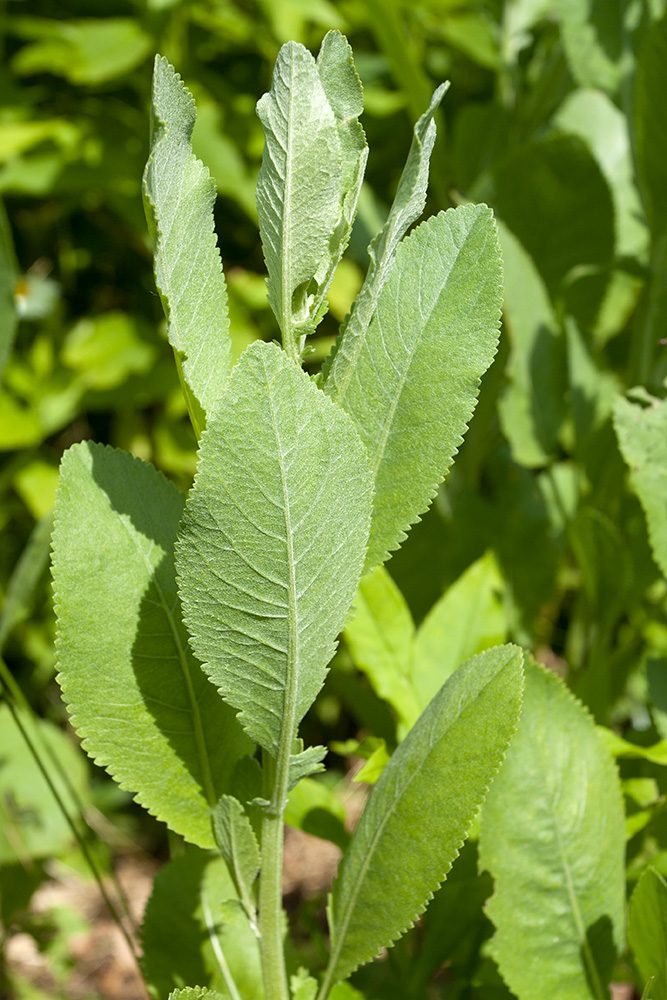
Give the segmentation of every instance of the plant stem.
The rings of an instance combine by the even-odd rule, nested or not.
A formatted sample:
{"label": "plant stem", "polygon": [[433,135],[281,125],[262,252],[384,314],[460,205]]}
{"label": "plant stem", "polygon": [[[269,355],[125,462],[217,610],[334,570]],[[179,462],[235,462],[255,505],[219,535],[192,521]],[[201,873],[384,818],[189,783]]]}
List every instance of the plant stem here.
{"label": "plant stem", "polygon": [[265,996],[265,1000],[289,1000],[289,994],[283,947],[282,874],[283,852],[283,817],[284,803],[275,800],[283,798],[278,792],[276,766],[272,758],[265,751],[263,758],[266,789],[274,792],[262,822],[262,859],[260,881],[259,916],[260,948]]}

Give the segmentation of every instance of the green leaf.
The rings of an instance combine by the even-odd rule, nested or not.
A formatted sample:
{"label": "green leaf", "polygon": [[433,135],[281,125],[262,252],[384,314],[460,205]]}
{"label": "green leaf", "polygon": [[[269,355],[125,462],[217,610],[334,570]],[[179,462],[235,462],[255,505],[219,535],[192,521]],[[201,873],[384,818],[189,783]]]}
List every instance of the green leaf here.
{"label": "green leaf", "polygon": [[51,533],[53,524],[53,514],[50,510],[36,525],[30,535],[23,551],[15,566],[6,589],[3,605],[0,614],[0,653],[14,628],[28,617],[32,608],[36,589],[49,562]]}
{"label": "green leaf", "polygon": [[480,865],[493,875],[496,889],[486,908],[497,930],[490,947],[504,980],[520,1000],[548,995],[556,1000],[604,1000],[616,949],[622,944],[624,916],[624,827],[623,802],[617,771],[588,713],[554,674],[532,662],[527,664],[524,706],[517,734],[483,808],[480,838]]}
{"label": "green leaf", "polygon": [[421,216],[425,205],[428,182],[430,160],[436,136],[435,114],[449,85],[444,83],[434,93],[429,107],[416,123],[410,150],[389,215],[384,225],[368,247],[370,262],[364,283],[354,303],[349,317],[343,325],[335,348],[325,362],[322,371],[322,379],[327,393],[337,400],[344,396],[355,368],[367,330],[376,309],[379,297],[394,264],[396,250],[411,224]]}
{"label": "green leaf", "polygon": [[181,592],[193,646],[223,697],[241,713],[240,720],[250,735],[274,756],[283,740],[291,737],[321,686],[361,573],[368,531],[372,490],[366,455],[351,422],[276,345],[256,342],[247,349],[230,376],[226,392],[201,442],[199,469],[186,508],[177,552]]}
{"label": "green leaf", "polygon": [[267,285],[269,301],[280,328],[285,348],[291,355],[300,354],[306,334],[312,333],[324,312],[326,292],[349,238],[367,157],[364,132],[357,119],[363,109],[361,86],[354,67],[350,45],[339,32],[329,32],[323,41],[317,62],[305,47],[293,41],[281,47],[275,66],[271,90],[260,99],[256,108],[265,133],[265,146],[256,192],[261,237],[268,273]]}
{"label": "green leaf", "polygon": [[309,975],[306,969],[300,968],[296,975],[290,976],[290,988],[292,1000],[315,1000],[318,985],[316,980]]}
{"label": "green leaf", "polygon": [[[31,859],[57,857],[72,845],[73,834],[41,771],[31,753],[8,705],[0,703],[0,865],[8,865],[20,862],[26,870],[34,867]],[[51,768],[50,775],[70,815],[78,815],[81,800],[88,801],[86,761],[70,739],[51,722],[37,718],[29,720],[21,716],[24,725],[29,722],[31,729],[39,738],[38,749],[46,748],[47,752],[59,760],[68,777],[66,782],[58,769]]]}
{"label": "green leaf", "polygon": [[398,248],[394,265],[359,353],[347,391],[335,399],[352,416],[369,455],[375,482],[373,521],[366,568],[374,568],[399,546],[411,524],[427,509],[458,448],[476,403],[480,379],[490,364],[497,348],[501,293],[501,261],[492,213],[485,205],[467,205],[438,215],[419,226]]}
{"label": "green leaf", "polygon": [[520,709],[522,653],[516,646],[505,646],[489,650],[469,660],[447,682],[394,753],[372,793],[334,883],[330,916],[332,941],[327,983],[337,982],[390,945],[415,921],[449,870],[509,745]]}
{"label": "green leaf", "polygon": [[21,48],[13,59],[13,67],[16,72],[24,75],[47,72],[63,76],[74,84],[99,85],[127,74],[146,59],[153,47],[152,38],[143,31],[137,19],[100,17],[60,20],[27,17],[13,19],[12,31],[34,42]]}
{"label": "green leaf", "polygon": [[646,33],[638,56],[635,89],[635,97],[633,118],[635,127],[635,151],[639,183],[650,226],[655,236],[663,233],[667,224],[667,134],[665,130],[664,79],[664,68],[667,57],[667,16],[651,24]]}
{"label": "green leaf", "polygon": [[630,470],[629,476],[631,487],[638,497],[646,515],[649,539],[655,560],[663,575],[667,577],[667,512],[664,501],[667,484],[667,402],[652,399],[646,408],[619,397],[614,410],[614,423],[621,452]]}
{"label": "green leaf", "polygon": [[349,835],[345,828],[345,809],[339,796],[322,781],[308,777],[300,780],[290,792],[283,821],[294,828],[330,841],[344,850],[349,840]]}
{"label": "green leaf", "polygon": [[504,295],[503,319],[510,346],[510,354],[507,367],[508,384],[502,391],[498,410],[503,432],[510,445],[513,459],[527,468],[546,466],[557,447],[558,438],[566,412],[565,400],[566,378],[565,351],[557,320],[544,283],[531,257],[508,227],[499,222],[498,226],[503,263]]}
{"label": "green leaf", "polygon": [[420,711],[424,709],[444,683],[462,662],[486,648],[501,644],[507,638],[507,627],[502,601],[503,581],[493,554],[489,552],[470,566],[433,607],[420,627],[416,636],[412,672],[412,681]]}
{"label": "green leaf", "polygon": [[224,795],[218,801],[213,814],[213,827],[217,845],[233,879],[238,896],[252,925],[255,921],[256,911],[253,894],[255,881],[260,869],[260,855],[258,843],[248,817],[239,801],[232,796]]}
{"label": "green leaf", "polygon": [[650,992],[651,1000],[667,1000],[667,881],[653,868],[648,868],[642,875],[633,892],[630,902],[628,937],[635,961],[643,980],[653,979]]}
{"label": "green leaf", "polygon": [[53,572],[58,631],[56,649],[64,698],[86,751],[147,809],[192,843],[214,847],[209,811],[227,787],[235,761],[251,748],[229,708],[223,705],[190,652],[181,619],[175,579],[173,546],[185,499],[157,470],[128,454],[85,441],[72,447],[63,457],[55,514]]}
{"label": "green leaf", "polygon": [[357,668],[365,673],[378,696],[389,703],[407,727],[419,714],[418,704],[411,682],[414,624],[410,611],[400,591],[385,568],[380,566],[362,578],[356,595],[352,614],[346,625],[344,635],[346,644]]}
{"label": "green leaf", "polygon": [[185,988],[172,991],[169,995],[169,1000],[223,1000],[222,995],[216,991],[212,991],[201,987],[187,987]]}
{"label": "green leaf", "polygon": [[9,223],[3,203],[0,200],[0,379],[7,360],[11,353],[16,333],[18,322],[15,300],[15,287],[18,275],[18,265],[16,260],[11,229]]}
{"label": "green leaf", "polygon": [[219,398],[230,368],[230,345],[227,294],[214,228],[213,209],[216,197],[215,184],[204,166],[192,153],[191,138],[196,116],[194,100],[171,65],[162,56],[157,56],[154,67],[151,130],[151,151],[144,173],[143,188],[147,219],[155,242],[154,256],[155,278],[168,322],[169,339],[175,353],[195,429],[200,433],[206,416]]}
{"label": "green leaf", "polygon": [[[222,997],[241,996],[245,1000],[263,1000],[258,941],[241,909],[233,922],[225,921],[226,910],[221,910],[221,901],[236,899],[232,880],[222,859],[193,848],[187,848],[185,853],[163,866],[155,877],[152,893],[147,905],[141,930],[143,954],[141,965],[148,984],[160,998],[187,982],[195,982],[220,993]],[[228,985],[233,982],[238,993],[232,994]]]}
{"label": "green leaf", "polygon": [[667,766],[667,740],[664,739],[650,746],[636,744],[624,739],[605,726],[599,726],[598,730],[611,755],[617,758],[632,758],[646,760],[658,765]]}
{"label": "green leaf", "polygon": [[602,8],[593,0],[555,0],[551,7],[560,21],[563,44],[573,76],[582,86],[595,87],[613,93],[617,91],[623,80],[632,70],[632,52],[629,44],[630,30],[634,27],[632,5],[620,4]]}

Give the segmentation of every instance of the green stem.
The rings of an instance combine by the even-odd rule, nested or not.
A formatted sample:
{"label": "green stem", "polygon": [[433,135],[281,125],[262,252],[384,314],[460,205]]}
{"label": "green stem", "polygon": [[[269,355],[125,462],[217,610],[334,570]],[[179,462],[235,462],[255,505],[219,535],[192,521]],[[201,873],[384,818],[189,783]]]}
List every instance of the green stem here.
{"label": "green stem", "polygon": [[262,858],[260,882],[259,915],[260,949],[265,996],[265,1000],[289,1000],[289,994],[283,947],[282,875],[283,853],[283,816],[286,793],[278,786],[287,782],[280,781],[279,769],[271,757],[264,751],[263,762],[266,791],[272,791],[271,804],[267,809],[262,822]]}
{"label": "green stem", "polygon": [[206,895],[202,890],[201,899],[202,910],[213,950],[217,960],[231,998],[231,1000],[242,1000],[242,999],[228,965],[217,934]]}

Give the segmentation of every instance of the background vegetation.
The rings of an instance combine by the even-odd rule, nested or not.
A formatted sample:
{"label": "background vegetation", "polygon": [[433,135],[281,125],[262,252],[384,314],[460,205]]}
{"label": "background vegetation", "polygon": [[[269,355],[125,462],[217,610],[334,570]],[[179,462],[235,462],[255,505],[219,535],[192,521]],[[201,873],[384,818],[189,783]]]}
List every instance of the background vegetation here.
{"label": "background vegetation", "polygon": [[[629,389],[640,404],[663,397],[667,363],[667,126],[665,106],[667,31],[662,0],[410,0],[59,0],[5,0],[0,6],[4,54],[0,70],[0,190],[8,215],[0,214],[0,450],[0,565],[2,681],[8,705],[0,705],[0,917],[5,938],[21,929],[39,940],[65,992],[69,960],[60,944],[69,917],[30,915],[25,908],[36,886],[67,869],[110,871],[114,857],[136,844],[159,857],[167,856],[166,835],[100,772],[94,772],[69,736],[55,678],[53,619],[46,567],[58,465],[64,447],[88,437],[133,451],[187,489],[194,470],[195,448],[154,285],[139,183],[147,152],[152,56],[158,50],[175,65],[196,97],[199,114],[193,146],[218,183],[217,230],[229,291],[236,354],[254,338],[278,335],[266,301],[254,196],[263,138],[253,106],[265,90],[279,45],[292,38],[316,50],[327,29],[338,27],[349,37],[365,93],[365,123],[371,154],[353,237],[309,362],[315,372],[362,281],[367,245],[387,213],[411,138],[412,125],[443,78],[452,81],[438,118],[428,212],[469,201],[487,201],[499,220],[505,272],[504,334],[462,451],[435,503],[388,565],[418,625],[441,594],[450,594],[451,622],[464,623],[451,655],[461,658],[506,638],[518,642],[562,675],[598,721],[631,744],[615,743],[628,804],[628,889],[649,864],[667,875],[667,752],[667,584],[650,551],[646,522],[611,422],[614,401]],[[480,913],[491,886],[475,875],[474,844],[456,869],[472,899],[470,918],[448,952],[413,935],[396,947],[391,967],[373,967],[373,997],[420,996],[445,959],[450,969],[434,996],[509,997],[483,947],[492,929]],[[396,745],[396,718],[357,670],[353,637],[342,649],[310,721],[317,743],[371,735]],[[78,845],[48,791],[9,709],[11,702],[75,815],[85,815]],[[425,953],[422,984],[401,983],[401,952],[419,946]],[[346,834],[331,812],[324,834],[333,840]],[[319,904],[307,903],[299,918],[313,929]],[[628,961],[615,976],[640,984],[641,977]],[[27,984],[14,980],[15,995],[36,996]]]}

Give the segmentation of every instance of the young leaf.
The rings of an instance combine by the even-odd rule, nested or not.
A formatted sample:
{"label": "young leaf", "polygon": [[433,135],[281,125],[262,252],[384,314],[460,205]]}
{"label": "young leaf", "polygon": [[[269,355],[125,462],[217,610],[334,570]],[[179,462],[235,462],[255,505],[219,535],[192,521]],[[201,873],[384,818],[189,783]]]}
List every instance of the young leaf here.
{"label": "young leaf", "polygon": [[497,930],[490,949],[504,979],[519,1000],[548,995],[556,1000],[577,1000],[605,998],[615,950],[622,943],[624,915],[624,821],[622,796],[617,772],[586,710],[554,674],[532,662],[527,664],[524,706],[518,731],[482,811],[479,864],[495,878],[495,892],[488,903],[488,913]]}
{"label": "young leaf", "polygon": [[228,708],[220,700],[188,648],[176,590],[173,548],[185,498],[157,470],[128,454],[85,441],[72,447],[63,457],[55,513],[53,573],[58,630],[56,648],[64,699],[87,752],[147,809],[188,840],[205,847],[214,847],[209,811],[227,787],[235,761],[252,747]]}
{"label": "young leaf", "polygon": [[187,987],[185,988],[172,991],[169,995],[168,1000],[223,1000],[222,995],[216,991],[212,991],[201,987]]}
{"label": "young leaf", "polygon": [[[141,963],[146,980],[156,996],[163,997],[184,983],[198,983],[227,997],[236,996],[248,1000],[259,1000],[263,997],[258,942],[240,906],[236,906],[234,921],[224,919],[232,914],[232,906],[221,907],[221,903],[236,899],[233,882],[222,859],[189,846],[185,852],[162,867],[156,876],[141,928],[143,955]],[[237,991],[231,994],[230,983]]]}
{"label": "young leaf", "polygon": [[168,322],[169,339],[175,353],[194,425],[199,434],[203,428],[205,417],[218,399],[230,368],[231,352],[226,287],[214,230],[213,207],[216,197],[215,185],[206,168],[192,153],[191,138],[196,116],[194,100],[174,69],[164,57],[156,56],[154,70],[151,133],[151,152],[145,169],[143,187],[147,219],[155,244],[155,278]]}
{"label": "young leaf", "polygon": [[412,684],[420,711],[426,707],[436,693],[464,660],[486,648],[502,643],[506,639],[507,627],[501,598],[503,581],[493,554],[489,552],[470,566],[433,607],[418,630],[416,637],[412,670]]}
{"label": "young leaf", "polygon": [[218,802],[213,814],[213,827],[217,845],[233,879],[240,900],[252,925],[255,920],[256,909],[253,897],[254,884],[260,869],[260,855],[258,843],[248,817],[239,801],[231,796],[223,795]]}
{"label": "young leaf", "polygon": [[398,248],[394,266],[360,350],[346,393],[336,395],[337,403],[352,416],[369,455],[375,482],[373,521],[366,568],[374,568],[399,546],[409,528],[428,507],[460,444],[476,402],[481,377],[491,363],[497,347],[501,297],[501,261],[492,213],[485,205],[467,205],[438,215],[419,226]]}
{"label": "young leaf", "polygon": [[177,553],[181,593],[194,648],[223,697],[241,713],[240,720],[250,735],[275,757],[280,749],[295,754],[295,777],[312,771],[313,749],[301,753],[290,744],[297,726],[320,689],[361,573],[369,526],[372,486],[366,455],[350,420],[319,391],[304,372],[275,345],[257,342],[248,348],[232,372],[224,396],[201,442],[199,469],[186,508]]}
{"label": "young leaf", "polygon": [[643,980],[653,979],[650,994],[653,1000],[667,1000],[667,884],[662,876],[653,868],[648,868],[642,875],[635,888],[630,901],[628,937],[635,961]]}
{"label": "young leaf", "polygon": [[403,934],[423,910],[451,866],[508,747],[517,722],[521,698],[522,676],[522,651],[515,646],[505,646],[489,650],[467,661],[447,682],[394,753],[372,793],[334,883],[330,913],[332,940],[330,961],[325,980],[326,986],[341,980]]}
{"label": "young leaf", "polygon": [[353,612],[346,625],[344,636],[348,648],[357,668],[365,673],[378,696],[389,703],[406,725],[411,724],[420,712],[411,681],[414,631],[414,623],[409,609],[400,591],[385,568],[380,566],[362,578],[355,599]]}
{"label": "young leaf", "polygon": [[357,119],[363,108],[361,86],[355,71],[350,46],[339,32],[329,32],[324,39],[317,63],[305,47],[292,41],[281,47],[275,66],[271,90],[260,99],[256,108],[265,133],[265,146],[256,194],[261,236],[268,273],[267,285],[269,301],[281,329],[285,350],[294,357],[300,355],[306,335],[312,332],[323,313],[325,295],[349,238],[367,156],[365,136]]}
{"label": "young leaf", "polygon": [[396,249],[410,226],[423,212],[426,199],[430,159],[436,136],[435,114],[449,85],[443,84],[434,92],[428,109],[415,124],[411,147],[387,221],[368,248],[370,262],[364,283],[355,301],[349,317],[341,329],[340,335],[333,351],[323,366],[322,377],[325,391],[336,399],[345,394],[354,370],[367,330],[377,306],[379,297],[394,264]]}
{"label": "young leaf", "polygon": [[663,575],[667,577],[667,514],[664,503],[665,485],[667,478],[667,402],[655,400],[646,408],[619,397],[614,410],[614,423],[621,452],[630,469],[630,482],[640,501],[646,515],[649,539],[655,560]]}

